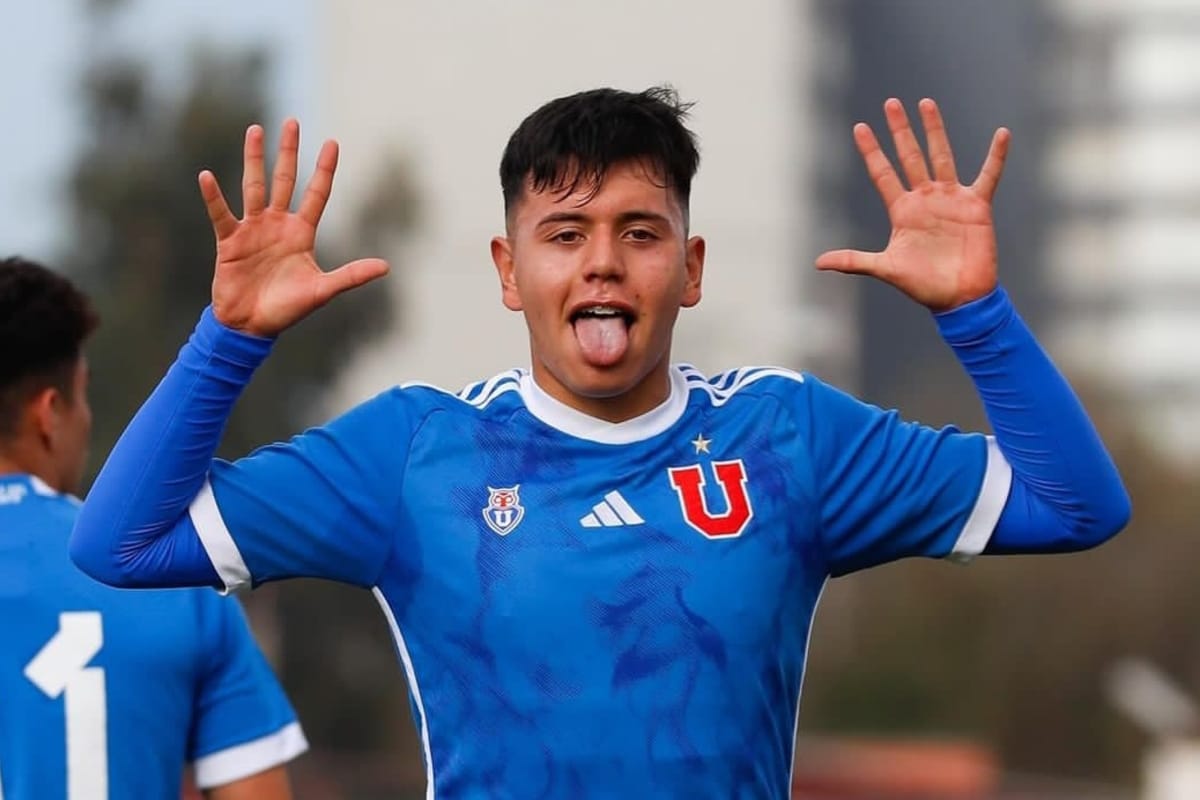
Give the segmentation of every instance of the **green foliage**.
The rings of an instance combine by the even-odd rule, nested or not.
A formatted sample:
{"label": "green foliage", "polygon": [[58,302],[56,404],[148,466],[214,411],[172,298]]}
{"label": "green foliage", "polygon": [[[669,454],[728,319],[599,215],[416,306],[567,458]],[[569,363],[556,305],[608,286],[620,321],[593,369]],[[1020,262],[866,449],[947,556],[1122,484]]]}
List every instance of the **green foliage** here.
{"label": "green foliage", "polygon": [[[154,91],[147,69],[130,60],[93,65],[85,88],[90,136],[70,183],[74,238],[66,266],[94,295],[105,322],[89,352],[95,380],[96,446],[103,453],[169,364],[209,298],[214,242],[195,183],[201,168],[211,168],[226,185],[233,204],[240,178],[240,147],[246,125],[267,118],[264,86],[268,62],[260,52],[226,56],[201,51],[195,57],[190,81],[178,95]],[[281,438],[312,422],[315,401],[350,360],[355,348],[389,326],[391,302],[383,282],[341,297],[284,336],[238,406],[226,432],[222,454],[239,455],[257,445]],[[389,222],[412,223],[411,190],[392,189],[404,207],[370,208],[374,230],[387,229]],[[321,261],[331,264],[343,260],[323,251]]]}
{"label": "green foliage", "polygon": [[[1123,475],[1134,505],[1134,517],[1129,529],[1097,550],[1074,555],[982,558],[965,568],[915,559],[833,581],[824,594],[813,636],[800,728],[810,734],[823,732],[967,737],[995,747],[1007,769],[1023,773],[1136,782],[1148,736],[1114,710],[1105,691],[1106,676],[1120,658],[1141,656],[1160,666],[1194,696],[1200,698],[1200,627],[1194,623],[1200,603],[1200,538],[1194,535],[1200,514],[1200,475],[1164,460],[1139,438],[1120,407],[1098,390],[1081,392]],[[987,426],[969,386],[948,362],[944,368],[912,369],[912,383],[882,401],[934,425],[955,420],[969,430]]]}
{"label": "green foliage", "polygon": [[[94,468],[98,468],[119,433],[171,363],[209,300],[215,245],[195,179],[200,169],[209,168],[221,179],[236,213],[240,194],[241,146],[246,125],[262,121],[271,132],[266,96],[269,61],[262,52],[224,53],[197,51],[183,85],[159,86],[147,66],[129,58],[105,58],[89,65],[83,87],[88,136],[67,184],[72,223],[61,264],[92,294],[103,320],[89,350],[95,418]],[[384,620],[367,592],[312,582],[260,588],[246,598],[257,634],[276,662],[316,750],[335,748],[364,751],[392,744],[397,736],[413,738],[405,710],[404,682]],[[282,337],[238,404],[225,433],[220,454],[235,457],[315,423],[316,404],[361,346],[390,326],[393,297],[384,280],[342,296]],[[362,239],[351,253],[336,253],[321,239],[319,261],[329,267],[363,255],[385,255],[362,247],[394,247],[415,222],[415,195],[400,162],[379,168],[380,181],[363,205],[351,232]],[[410,760],[419,768],[419,749],[413,743]]]}

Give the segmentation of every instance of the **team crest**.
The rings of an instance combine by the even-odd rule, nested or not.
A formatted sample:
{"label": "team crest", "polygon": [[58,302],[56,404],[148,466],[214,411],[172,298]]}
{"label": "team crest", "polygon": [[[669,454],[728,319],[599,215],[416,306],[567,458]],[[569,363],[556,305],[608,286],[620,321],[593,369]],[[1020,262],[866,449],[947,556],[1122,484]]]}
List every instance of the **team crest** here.
{"label": "team crest", "polygon": [[518,491],[519,484],[509,488],[497,488],[487,487],[489,492],[488,503],[482,512],[485,521],[492,530],[502,536],[507,535],[520,523],[526,511],[520,503]]}
{"label": "team crest", "polygon": [[715,511],[709,507],[703,490],[707,482],[705,474],[700,464],[668,469],[669,480],[677,495],[685,521],[693,528],[708,538],[713,539],[740,536],[754,515],[747,487],[748,480],[745,466],[742,459],[728,461],[713,461],[711,468],[724,496],[724,510]]}

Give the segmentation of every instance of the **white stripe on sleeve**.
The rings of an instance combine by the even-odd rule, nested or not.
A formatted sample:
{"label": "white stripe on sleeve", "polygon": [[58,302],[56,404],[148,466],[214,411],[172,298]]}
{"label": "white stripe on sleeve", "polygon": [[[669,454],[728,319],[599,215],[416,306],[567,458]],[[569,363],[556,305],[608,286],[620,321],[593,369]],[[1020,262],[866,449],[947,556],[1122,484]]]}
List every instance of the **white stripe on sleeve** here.
{"label": "white stripe on sleeve", "polygon": [[205,790],[228,784],[251,776],[271,768],[287,763],[308,749],[308,743],[298,722],[292,722],[272,734],[201,757],[194,762],[195,779],[198,788]]}
{"label": "white stripe on sleeve", "polygon": [[987,437],[987,461],[984,475],[975,504],[951,552],[946,558],[959,563],[966,563],[984,551],[1000,517],[1008,497],[1012,479],[1012,470],[993,437]]}
{"label": "white stripe on sleeve", "polygon": [[218,507],[210,482],[207,480],[189,507],[189,514],[203,546],[219,576],[225,585],[224,594],[236,592],[251,585],[250,572],[225,523]]}

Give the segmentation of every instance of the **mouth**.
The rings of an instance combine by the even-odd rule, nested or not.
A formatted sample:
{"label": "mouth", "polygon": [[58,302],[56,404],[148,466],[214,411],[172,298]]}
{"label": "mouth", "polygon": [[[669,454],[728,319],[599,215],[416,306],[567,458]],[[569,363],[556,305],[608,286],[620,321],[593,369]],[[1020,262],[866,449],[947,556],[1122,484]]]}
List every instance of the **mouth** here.
{"label": "mouth", "polygon": [[615,320],[620,320],[627,329],[635,322],[635,316],[631,310],[621,305],[609,304],[595,304],[578,307],[570,314],[570,323],[575,326],[580,320],[591,319],[606,321]]}
{"label": "mouth", "polygon": [[636,320],[633,310],[624,305],[603,303],[581,305],[572,312],[569,318],[582,354],[585,360],[594,367],[608,367],[617,364],[625,355],[629,346],[629,333]]}

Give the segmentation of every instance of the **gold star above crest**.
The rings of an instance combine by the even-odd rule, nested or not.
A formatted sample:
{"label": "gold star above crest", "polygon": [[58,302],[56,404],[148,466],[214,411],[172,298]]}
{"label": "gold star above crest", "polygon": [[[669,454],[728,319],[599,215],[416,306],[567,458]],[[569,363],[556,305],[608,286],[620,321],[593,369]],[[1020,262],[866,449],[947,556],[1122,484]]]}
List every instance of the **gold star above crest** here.
{"label": "gold star above crest", "polygon": [[711,439],[705,439],[702,433],[698,434],[697,438],[691,441],[691,444],[696,448],[696,454],[704,453],[709,454],[709,446],[711,443]]}

